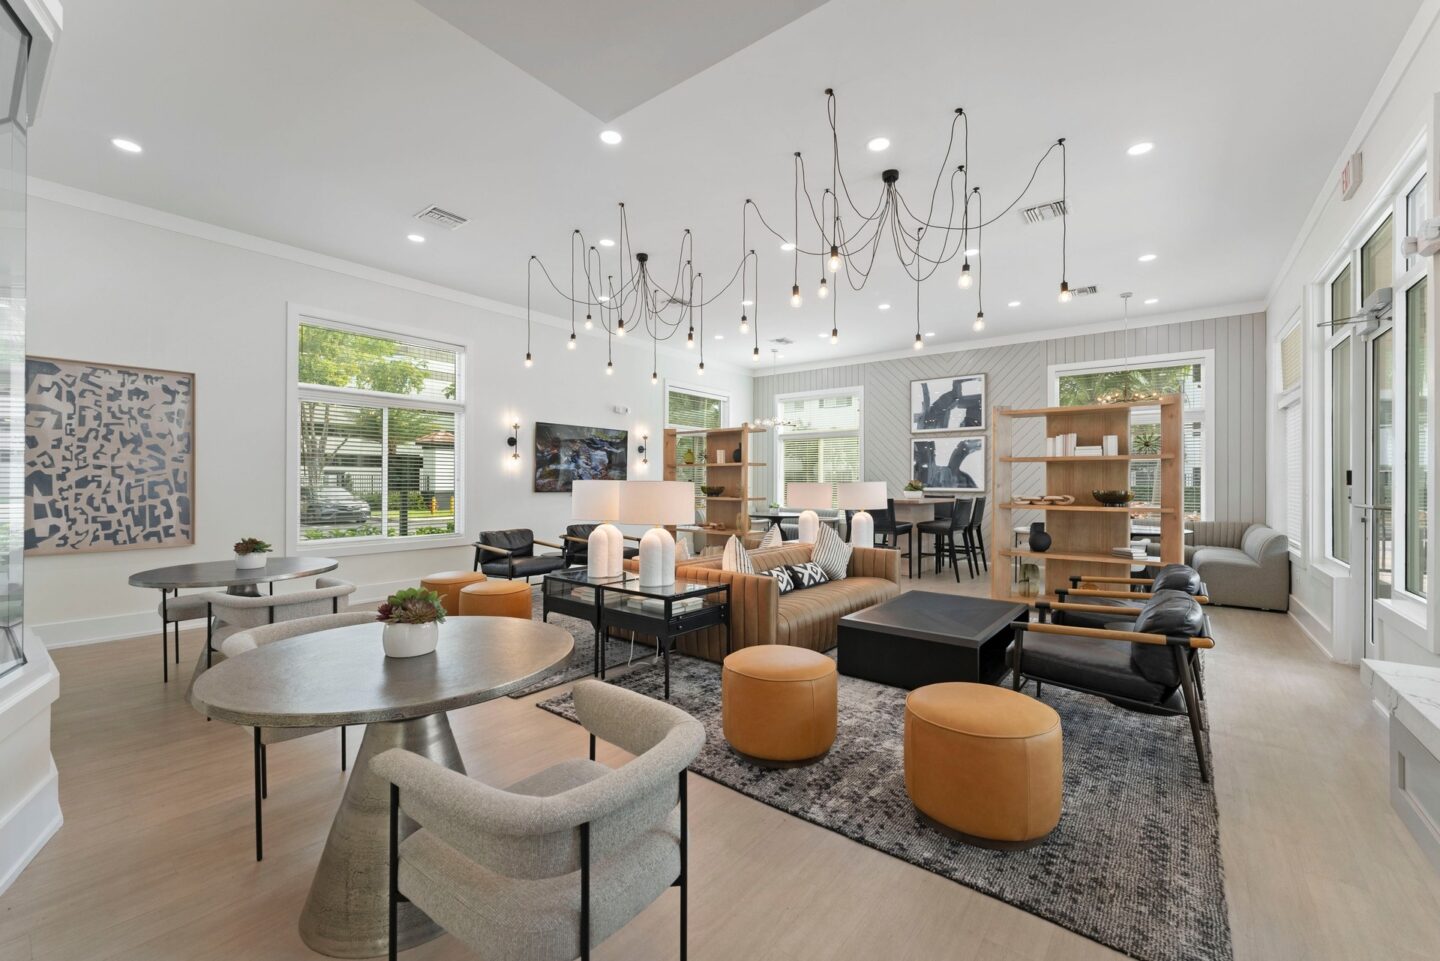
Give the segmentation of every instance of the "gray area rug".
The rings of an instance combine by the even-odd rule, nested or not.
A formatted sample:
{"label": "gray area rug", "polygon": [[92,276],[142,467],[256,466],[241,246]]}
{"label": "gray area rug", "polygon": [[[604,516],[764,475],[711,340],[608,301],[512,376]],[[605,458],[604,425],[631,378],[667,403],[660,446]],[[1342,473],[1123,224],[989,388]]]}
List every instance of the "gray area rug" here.
{"label": "gray area rug", "polygon": [[[575,648],[567,662],[531,685],[510,694],[510,698],[520,698],[592,675],[594,663],[594,630],[588,622],[564,615],[552,614],[548,622],[569,631],[575,641]],[[612,638],[607,647],[607,670],[652,658],[654,648]],[[543,608],[541,585],[532,585],[532,618],[537,621],[541,620]]]}
{"label": "gray area rug", "polygon": [[[754,799],[1001,900],[1142,961],[1230,961],[1233,957],[1213,791],[1200,779],[1186,719],[1133,714],[1092,697],[1046,686],[1043,699],[1061,714],[1065,757],[1064,808],[1059,826],[1046,841],[1026,851],[996,853],[945,838],[922,822],[905,792],[903,770],[904,691],[843,676],[839,677],[839,727],[835,745],[823,760],[803,769],[765,770],[748,764],[728,749],[721,728],[720,665],[678,655],[672,661],[672,703],[704,722],[709,739],[691,770]],[[648,663],[610,681],[657,699],[663,695],[663,670]],[[538,703],[540,708],[575,721],[569,693]]]}

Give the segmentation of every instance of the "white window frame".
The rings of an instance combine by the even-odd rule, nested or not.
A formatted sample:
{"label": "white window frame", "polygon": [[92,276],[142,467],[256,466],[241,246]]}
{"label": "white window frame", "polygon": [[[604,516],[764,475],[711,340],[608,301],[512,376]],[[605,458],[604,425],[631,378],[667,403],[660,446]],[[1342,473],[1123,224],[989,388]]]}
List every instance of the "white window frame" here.
{"label": "white window frame", "polygon": [[660,419],[666,428],[685,429],[695,429],[687,425],[677,425],[669,422],[669,395],[673,392],[684,393],[720,401],[721,407],[721,428],[730,427],[731,398],[729,394],[666,379],[663,383],[664,392],[661,399],[662,408],[660,412]]}
{"label": "white window frame", "polygon": [[[1331,326],[1322,345],[1324,391],[1320,406],[1325,411],[1323,437],[1320,446],[1322,460],[1318,467],[1322,477],[1323,523],[1319,525],[1323,532],[1323,543],[1317,551],[1313,546],[1309,555],[1326,565],[1332,565],[1341,572],[1348,572],[1352,563],[1334,556],[1334,522],[1333,503],[1336,495],[1332,465],[1334,454],[1333,448],[1334,426],[1334,352],[1344,341],[1351,341],[1351,408],[1356,401],[1357,389],[1354,374],[1357,363],[1355,352],[1360,351],[1363,359],[1364,342],[1356,334],[1353,326]],[[1351,271],[1351,302],[1347,309],[1352,312],[1358,309],[1359,281],[1358,245],[1348,257],[1339,258],[1322,282],[1316,312],[1326,321],[1332,321],[1331,292],[1333,285],[1348,266]],[[1352,542],[1349,546],[1351,557],[1355,556],[1357,545]],[[1361,469],[1351,463],[1352,477]],[[1314,458],[1307,458],[1311,467],[1315,467]]]}
{"label": "white window frame", "polygon": [[[470,545],[471,539],[465,535],[465,512],[469,499],[465,481],[465,385],[466,347],[434,338],[399,324],[385,324],[331,311],[287,303],[286,417],[286,539],[289,553],[299,555],[348,556]],[[300,512],[299,420],[302,400],[374,406],[446,411],[455,415],[455,533],[449,534],[309,540],[303,539]],[[299,385],[300,328],[305,325],[318,326],[444,350],[456,354],[456,399],[422,398],[351,388]],[[388,485],[382,483],[382,516],[388,507]],[[388,476],[383,444],[381,478]]]}
{"label": "white window frame", "polygon": [[[852,386],[783,393],[775,395],[771,415],[778,421],[782,416],[782,406],[785,401],[814,398],[849,396],[855,397],[859,420],[855,430],[819,431],[797,434],[796,438],[813,439],[844,438],[854,435],[858,443],[858,461],[862,478],[865,472],[865,411],[863,386]],[[775,503],[785,505],[783,448],[784,430],[778,424],[774,429],[773,459],[774,465],[772,472]]]}
{"label": "white window frame", "polygon": [[[1291,408],[1298,406],[1300,415],[1299,434],[1301,448],[1299,462],[1296,466],[1300,470],[1299,489],[1302,495],[1301,502],[1296,508],[1299,516],[1300,531],[1291,531],[1288,505],[1284,524],[1291,555],[1299,560],[1302,555],[1306,522],[1303,504],[1303,493],[1305,489],[1305,411],[1303,401],[1305,378],[1305,361],[1307,354],[1300,308],[1297,308],[1291,318],[1281,329],[1275,339],[1271,354],[1274,358],[1273,373],[1276,385],[1283,385],[1283,344],[1287,337],[1298,330],[1301,334],[1301,377],[1294,386],[1279,393],[1276,398],[1277,426],[1283,424]],[[1286,451],[1282,449],[1280,463],[1284,472],[1282,490],[1290,491],[1289,464]],[[1290,439],[1287,433],[1285,440],[1288,447]]]}
{"label": "white window frame", "polygon": [[[1203,406],[1198,410],[1189,407],[1183,411],[1182,422],[1200,420],[1203,443],[1200,520],[1213,520],[1215,515],[1214,492],[1216,487],[1215,464],[1215,445],[1213,430],[1215,356],[1214,349],[1133,356],[1127,358],[1113,358],[1102,361],[1086,361],[1049,365],[1046,371],[1050,406],[1059,406],[1059,381],[1061,376],[1191,364],[1201,366]],[[1142,408],[1132,414],[1132,423],[1159,422],[1158,405],[1152,413]]]}

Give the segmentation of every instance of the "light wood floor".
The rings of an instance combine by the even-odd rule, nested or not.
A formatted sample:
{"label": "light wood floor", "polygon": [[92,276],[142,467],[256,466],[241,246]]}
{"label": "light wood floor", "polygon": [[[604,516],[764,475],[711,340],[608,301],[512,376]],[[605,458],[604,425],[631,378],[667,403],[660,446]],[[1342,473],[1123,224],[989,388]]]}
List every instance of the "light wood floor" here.
{"label": "light wood floor", "polygon": [[[265,862],[253,861],[250,741],[244,730],[202,720],[183,700],[185,681],[160,684],[154,636],[53,652],[63,680],[54,715],[54,744],[66,825],[0,901],[0,961],[315,959],[297,938],[297,916],[345,780],[338,768],[338,735],[323,734],[271,748]],[[1247,961],[1434,958],[1440,939],[1440,883],[1387,804],[1385,723],[1369,704],[1355,670],[1328,663],[1287,617],[1217,609],[1214,619],[1221,645],[1210,655],[1208,682],[1227,891],[1238,958]],[[791,817],[699,777],[692,784],[691,956],[697,960],[950,959],[957,961],[1084,961],[1121,956],[1019,910]],[[533,699],[496,701],[451,715],[471,776],[503,784],[586,749],[580,729],[533,707]],[[676,902],[669,894],[595,952],[598,959],[641,961],[676,958]],[[415,960],[469,957],[455,941],[445,937],[405,955]],[[201,640],[194,631],[185,637],[185,678]],[[955,591],[950,575],[905,586]],[[960,589],[981,592],[979,580]]]}

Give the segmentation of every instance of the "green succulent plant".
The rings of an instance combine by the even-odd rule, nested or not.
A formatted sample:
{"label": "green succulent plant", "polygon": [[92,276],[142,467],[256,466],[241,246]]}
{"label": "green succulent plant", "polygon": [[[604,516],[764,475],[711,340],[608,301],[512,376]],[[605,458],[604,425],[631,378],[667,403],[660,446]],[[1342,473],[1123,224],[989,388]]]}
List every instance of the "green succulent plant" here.
{"label": "green succulent plant", "polygon": [[446,616],[440,595],[434,591],[423,588],[408,588],[399,591],[387,598],[386,602],[378,608],[377,621],[398,624],[421,624],[433,622],[439,623],[444,621]]}
{"label": "green succulent plant", "polygon": [[247,537],[235,543],[233,550],[235,554],[240,555],[267,553],[273,550],[272,545],[258,538]]}

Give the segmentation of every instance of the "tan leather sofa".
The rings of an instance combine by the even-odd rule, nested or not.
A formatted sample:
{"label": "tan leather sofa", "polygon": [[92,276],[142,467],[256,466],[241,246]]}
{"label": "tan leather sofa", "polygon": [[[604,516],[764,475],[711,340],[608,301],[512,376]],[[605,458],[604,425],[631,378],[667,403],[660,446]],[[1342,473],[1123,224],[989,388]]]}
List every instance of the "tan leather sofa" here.
{"label": "tan leather sofa", "polygon": [[[677,579],[730,584],[730,630],[731,650],[762,644],[786,644],[823,652],[835,647],[839,619],[899,595],[900,552],[886,549],[854,548],[845,578],[779,596],[777,581],[770,577],[722,571],[720,556],[683,560],[677,567]],[[683,636],[676,642],[678,651],[719,662],[726,654],[726,628],[716,627]],[[789,543],[781,547],[750,553],[757,570],[767,570],[780,565],[808,562],[813,545]],[[638,560],[626,560],[626,570],[638,571]]]}

